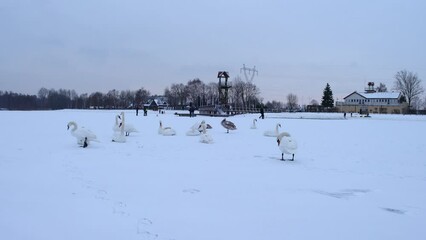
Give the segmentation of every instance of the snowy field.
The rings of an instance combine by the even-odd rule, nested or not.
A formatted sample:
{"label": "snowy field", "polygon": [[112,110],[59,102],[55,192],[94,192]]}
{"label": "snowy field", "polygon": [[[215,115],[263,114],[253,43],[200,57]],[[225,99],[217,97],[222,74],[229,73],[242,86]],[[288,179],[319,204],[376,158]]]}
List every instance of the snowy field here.
{"label": "snowy field", "polygon": [[[91,110],[64,110],[60,111],[0,111],[0,239],[9,240],[101,240],[142,240],[147,239],[170,240],[200,240],[367,239],[426,239],[426,116],[374,115],[369,118],[348,115],[344,120],[342,114],[266,114],[266,119],[257,121],[257,129],[250,129],[251,121],[259,115],[242,115],[227,118],[236,124],[238,129],[227,134],[217,118],[199,116],[192,118],[175,116],[172,110],[157,116],[156,112],[148,112],[148,116],[135,116],[135,111],[126,111],[126,122],[134,125],[140,131],[127,137],[125,143],[112,142],[114,118],[121,111]],[[294,161],[280,161],[281,153],[274,138],[262,136],[264,131],[274,129],[277,122],[282,124],[281,130],[291,133],[298,143],[298,151]],[[67,123],[72,120],[93,131],[99,140],[84,148],[79,147],[67,127]],[[214,128],[209,131],[214,143],[201,144],[199,136],[189,136],[185,134],[193,124],[203,119]],[[158,134],[159,120],[176,130],[177,136],[163,136]]]}

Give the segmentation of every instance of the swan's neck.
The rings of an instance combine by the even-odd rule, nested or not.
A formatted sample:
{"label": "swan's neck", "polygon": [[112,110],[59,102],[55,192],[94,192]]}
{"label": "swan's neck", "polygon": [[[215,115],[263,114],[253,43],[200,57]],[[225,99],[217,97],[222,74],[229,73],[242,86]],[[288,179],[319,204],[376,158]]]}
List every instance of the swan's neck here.
{"label": "swan's neck", "polygon": [[125,121],[124,113],[122,111],[121,115],[122,119],[121,120],[121,135],[125,134],[124,133]]}
{"label": "swan's neck", "polygon": [[121,120],[123,127],[125,123],[125,118],[124,113],[121,113],[122,120]]}
{"label": "swan's neck", "polygon": [[290,134],[286,132],[283,132],[279,134],[277,138],[278,139],[281,141],[284,136],[289,137],[290,137]]}

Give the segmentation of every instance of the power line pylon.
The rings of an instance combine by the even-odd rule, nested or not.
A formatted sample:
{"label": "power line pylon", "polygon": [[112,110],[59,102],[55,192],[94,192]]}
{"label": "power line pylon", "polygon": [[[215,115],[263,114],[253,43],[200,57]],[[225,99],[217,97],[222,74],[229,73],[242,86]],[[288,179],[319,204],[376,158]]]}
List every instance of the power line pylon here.
{"label": "power line pylon", "polygon": [[245,66],[245,64],[242,65],[244,66],[240,69],[240,73],[243,72],[244,72],[244,75],[247,82],[252,82],[254,78],[255,75],[258,75],[258,71],[256,70],[255,65],[253,68],[249,68]]}

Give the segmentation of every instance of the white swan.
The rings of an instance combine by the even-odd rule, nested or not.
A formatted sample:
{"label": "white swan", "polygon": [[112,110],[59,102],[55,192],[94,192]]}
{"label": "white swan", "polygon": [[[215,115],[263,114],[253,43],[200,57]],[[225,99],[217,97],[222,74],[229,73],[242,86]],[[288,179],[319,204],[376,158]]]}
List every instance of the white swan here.
{"label": "white swan", "polygon": [[289,161],[294,161],[294,155],[297,151],[297,142],[291,137],[289,133],[285,132],[281,132],[277,137],[277,140],[278,146],[282,153],[282,157],[281,160],[285,161],[284,157],[284,153],[287,154],[292,154],[292,159]]}
{"label": "white swan", "polygon": [[[126,123],[124,126],[124,128],[125,136],[129,136],[130,134],[130,133],[134,132],[138,132],[138,131],[132,124]],[[124,119],[124,112],[121,112],[121,114],[117,116],[120,119]],[[116,119],[116,123],[117,125],[117,121]]]}
{"label": "white swan", "polygon": [[205,143],[210,144],[208,143],[213,143],[213,139],[210,135],[206,130],[207,128],[207,123],[206,125],[205,121],[202,121],[199,127],[201,130],[200,141],[201,143]]}
{"label": "white swan", "polygon": [[71,121],[67,124],[67,129],[70,129],[72,126],[71,133],[77,140],[77,144],[78,144],[84,148],[86,148],[92,140],[98,142],[97,138],[95,134],[89,130],[84,128],[85,127],[78,128],[77,122]]}
{"label": "white swan", "polygon": [[278,123],[276,126],[275,130],[268,130],[264,132],[264,136],[271,137],[277,137],[279,133],[279,127],[281,127],[281,124]]}
{"label": "white swan", "polygon": [[164,127],[163,128],[162,123],[160,120],[160,125],[158,131],[159,134],[166,136],[171,136],[176,135],[176,131],[170,127]]}
{"label": "white swan", "polygon": [[[116,116],[116,125],[114,128],[114,134],[112,138],[112,141],[115,142],[123,143],[126,142],[125,136],[125,132],[124,130],[126,125],[124,115],[123,113],[121,117],[117,115]],[[120,120],[122,121],[118,123],[118,118],[122,119]]]}
{"label": "white swan", "polygon": [[212,129],[211,125],[207,124],[204,120],[200,123],[201,122],[197,122],[193,125],[191,127],[186,133],[187,136],[198,136],[200,135],[202,131],[201,126],[201,125],[204,121],[205,126],[206,124],[206,129]]}
{"label": "white swan", "polygon": [[225,120],[227,119],[225,118],[221,121],[221,125],[226,129],[227,129],[227,133],[229,133],[229,130],[235,130],[237,129],[235,124],[233,122]]}
{"label": "white swan", "polygon": [[199,129],[201,124],[201,123],[198,122],[194,124],[186,133],[187,136],[197,136],[201,134],[201,130]]}
{"label": "white swan", "polygon": [[121,120],[119,123],[120,115],[115,115],[115,125],[113,127],[113,131],[116,132],[120,132],[121,130],[121,126],[120,128]]}
{"label": "white swan", "polygon": [[253,122],[251,126],[249,127],[252,129],[257,129],[256,123],[257,121],[257,119],[253,119]]}

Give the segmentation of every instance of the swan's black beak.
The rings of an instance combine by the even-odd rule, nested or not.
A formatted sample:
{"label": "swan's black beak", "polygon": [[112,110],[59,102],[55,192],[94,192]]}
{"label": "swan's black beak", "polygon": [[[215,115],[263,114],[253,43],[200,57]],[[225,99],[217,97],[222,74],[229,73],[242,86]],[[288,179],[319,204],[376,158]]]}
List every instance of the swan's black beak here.
{"label": "swan's black beak", "polygon": [[280,144],[280,139],[277,139],[277,143],[279,147]]}
{"label": "swan's black beak", "polygon": [[121,122],[119,125],[119,128],[121,128],[122,124]]}
{"label": "swan's black beak", "polygon": [[121,116],[119,115],[116,116],[120,119],[121,119]]}
{"label": "swan's black beak", "polygon": [[69,130],[69,125],[67,125],[67,130]]}

